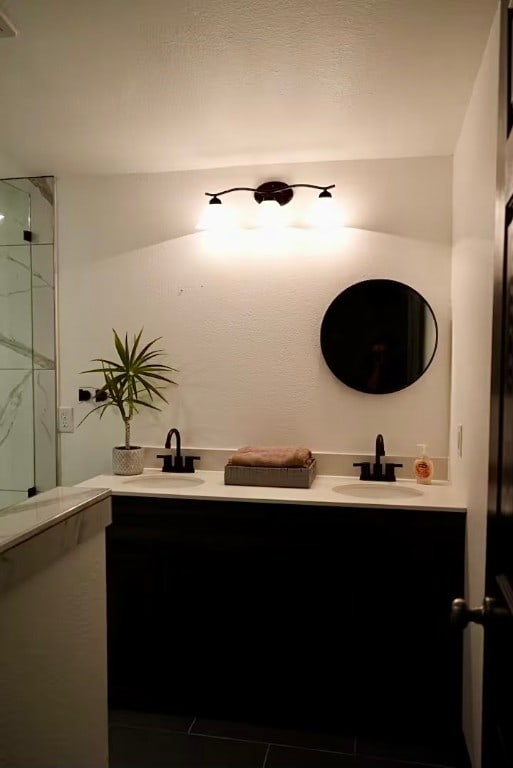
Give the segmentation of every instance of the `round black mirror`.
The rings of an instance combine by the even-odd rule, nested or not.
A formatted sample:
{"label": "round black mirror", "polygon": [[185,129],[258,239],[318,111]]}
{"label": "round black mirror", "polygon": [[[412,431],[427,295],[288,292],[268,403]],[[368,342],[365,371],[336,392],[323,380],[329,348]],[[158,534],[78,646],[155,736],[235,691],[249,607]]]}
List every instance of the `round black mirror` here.
{"label": "round black mirror", "polygon": [[431,307],[419,293],[407,285],[393,280],[381,279],[371,279],[352,285],[337,296],[329,306],[322,321],[320,338],[322,353],[329,368],[338,379],[351,388],[367,393],[382,394],[398,391],[414,383],[427,370],[435,354],[438,338],[437,323]]}

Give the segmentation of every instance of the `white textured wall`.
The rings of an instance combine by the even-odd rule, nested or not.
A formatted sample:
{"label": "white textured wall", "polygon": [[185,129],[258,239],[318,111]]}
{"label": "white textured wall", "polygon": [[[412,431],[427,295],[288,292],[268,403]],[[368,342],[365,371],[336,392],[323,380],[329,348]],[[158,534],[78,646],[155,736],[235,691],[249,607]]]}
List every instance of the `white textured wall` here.
{"label": "white textured wall", "polygon": [[[162,344],[179,370],[179,386],[170,392],[171,403],[162,414],[147,413],[135,418],[133,433],[135,441],[151,445],[162,445],[167,428],[178,425],[187,446],[235,448],[247,442],[306,443],[315,451],[371,452],[376,432],[383,432],[389,454],[414,454],[416,442],[428,442],[433,455],[448,455],[450,358],[451,158],[425,158],[311,164],[150,175],[63,178],[58,181],[59,306],[61,405],[75,405],[76,421],[89,407],[77,404],[77,388],[95,379],[80,375],[92,358],[110,353],[112,329],[134,331],[144,325],[146,337],[163,336]],[[323,314],[334,297],[352,283],[375,276],[402,280],[420,291],[432,305],[439,322],[440,345],[434,362],[426,375],[405,391],[385,396],[365,395],[349,389],[331,375],[320,354],[319,329]],[[193,231],[203,204],[203,192],[239,185],[254,185],[272,177],[292,182],[337,183],[337,200],[343,204],[350,229],[337,236],[296,228],[286,230],[280,242],[266,243],[259,232],[246,230],[223,241],[212,234]],[[61,435],[63,483],[73,483],[110,469],[110,447],[122,439],[121,420],[113,414],[99,423],[95,414],[73,434]],[[299,222],[314,197],[302,189],[288,208],[293,223]],[[247,220],[256,207],[248,194],[239,193],[227,199]]]}
{"label": "white textured wall", "polygon": [[4,153],[0,147],[0,179],[6,178],[21,177],[27,175],[21,164],[17,160],[5,153]]}
{"label": "white textured wall", "polygon": [[[497,13],[491,32],[464,121],[454,157],[453,214],[454,239],[452,281],[453,324],[453,345],[451,409],[451,470],[453,482],[460,484],[466,492],[468,510],[467,527],[466,599],[473,605],[481,604],[484,594],[486,532],[491,353],[492,306],[495,211],[498,93],[499,17]],[[480,765],[483,632],[481,627],[472,624],[465,632],[464,665],[464,729],[473,764],[476,768]],[[456,454],[456,427],[463,424],[463,455],[461,459]]]}
{"label": "white textured wall", "polygon": [[[103,531],[83,542],[39,572],[0,595],[0,614],[2,618],[0,638],[0,768],[108,768],[107,714],[107,675],[105,535]],[[44,543],[45,532],[38,537]],[[6,557],[2,567],[8,567]]]}

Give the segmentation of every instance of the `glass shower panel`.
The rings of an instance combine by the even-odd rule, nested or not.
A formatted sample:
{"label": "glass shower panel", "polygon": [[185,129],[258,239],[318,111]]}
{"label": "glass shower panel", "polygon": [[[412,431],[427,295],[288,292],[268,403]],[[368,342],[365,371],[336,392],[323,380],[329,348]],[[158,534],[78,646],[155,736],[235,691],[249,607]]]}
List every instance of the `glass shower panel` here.
{"label": "glass shower panel", "polygon": [[0,184],[0,297],[0,508],[25,498],[35,483],[34,462],[34,402],[33,379],[32,295],[32,265],[31,246],[24,238],[24,231],[30,228],[30,194],[3,180]]}
{"label": "glass shower panel", "polygon": [[0,370],[0,490],[11,493],[22,494],[21,498],[25,498],[35,483],[34,474],[34,441],[33,418],[33,370]]}
{"label": "glass shower panel", "polygon": [[15,180],[17,186],[30,194],[31,204],[31,217],[32,310],[33,328],[32,339],[33,349],[34,397],[35,485],[37,493],[56,486],[57,461],[56,404],[55,292],[54,285],[54,177],[38,177]]}
{"label": "glass shower panel", "polygon": [[0,245],[0,370],[26,369],[30,370],[32,366],[32,290],[31,249],[29,244],[15,245]]}

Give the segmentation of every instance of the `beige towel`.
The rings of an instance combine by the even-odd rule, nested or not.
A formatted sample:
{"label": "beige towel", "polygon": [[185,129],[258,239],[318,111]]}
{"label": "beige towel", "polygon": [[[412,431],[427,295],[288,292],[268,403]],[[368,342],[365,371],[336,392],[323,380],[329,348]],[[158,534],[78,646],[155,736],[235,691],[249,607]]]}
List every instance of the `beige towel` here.
{"label": "beige towel", "polygon": [[308,467],[312,461],[312,454],[310,450],[306,448],[298,446],[244,446],[237,451],[229,460],[229,464],[241,466],[282,467]]}

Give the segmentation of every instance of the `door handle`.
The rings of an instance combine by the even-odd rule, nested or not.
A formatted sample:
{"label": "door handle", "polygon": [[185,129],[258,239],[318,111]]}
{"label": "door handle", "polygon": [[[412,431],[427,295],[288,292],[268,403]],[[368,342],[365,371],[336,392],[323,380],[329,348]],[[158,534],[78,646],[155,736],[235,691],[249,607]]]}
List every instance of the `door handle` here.
{"label": "door handle", "polygon": [[452,626],[456,629],[465,629],[469,623],[474,623],[485,626],[489,626],[498,622],[506,620],[511,621],[511,614],[508,610],[497,605],[497,601],[493,598],[485,597],[483,603],[480,607],[470,609],[464,599],[458,598],[452,601],[450,618]]}

